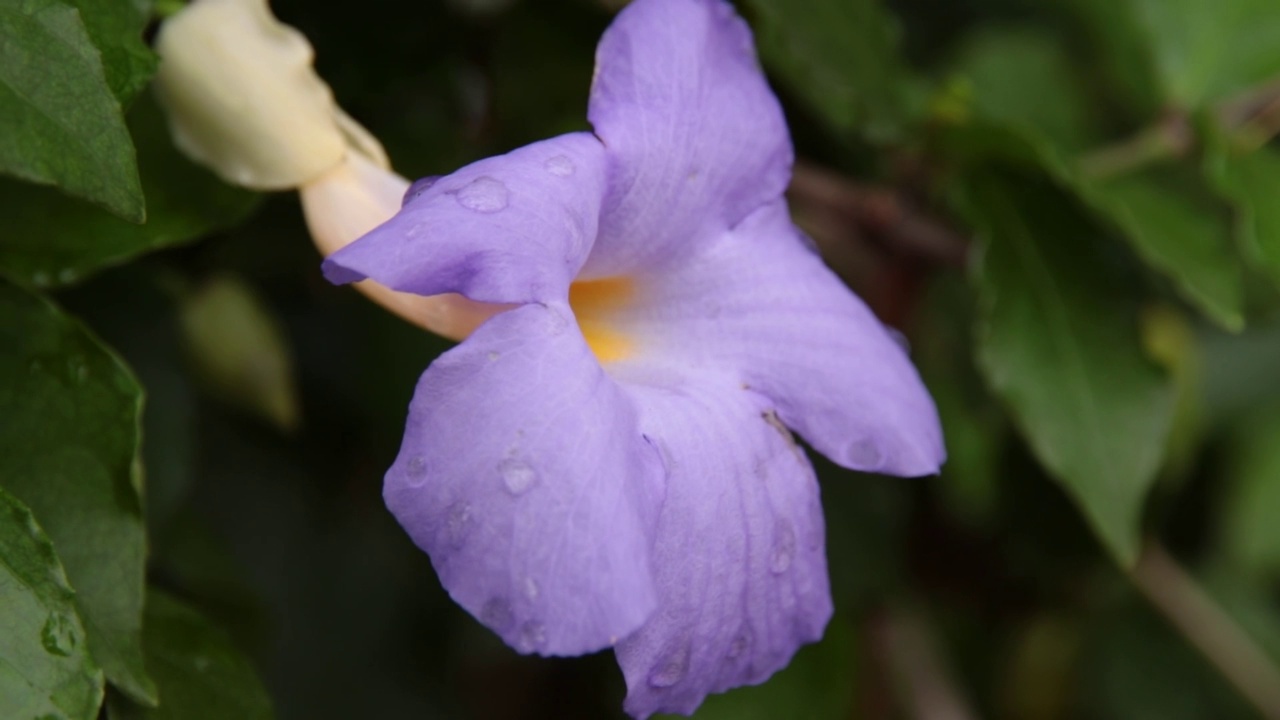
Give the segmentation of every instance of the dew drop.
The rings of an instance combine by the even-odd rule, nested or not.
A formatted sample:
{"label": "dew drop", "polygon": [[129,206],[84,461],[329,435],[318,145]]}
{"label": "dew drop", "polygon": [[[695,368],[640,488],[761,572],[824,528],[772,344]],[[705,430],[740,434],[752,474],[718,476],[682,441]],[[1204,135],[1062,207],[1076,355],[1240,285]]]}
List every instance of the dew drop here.
{"label": "dew drop", "polygon": [[407,481],[410,486],[416,487],[421,485],[426,481],[427,475],[427,470],[425,461],[423,457],[414,455],[405,464],[405,473]]}
{"label": "dew drop", "polygon": [[445,526],[445,538],[447,543],[455,549],[460,548],[464,543],[469,533],[471,522],[471,507],[466,501],[459,501],[452,504],[446,511]]}
{"label": "dew drop", "polygon": [[684,678],[688,670],[690,650],[689,645],[684,645],[675,651],[668,654],[651,669],[647,679],[649,685],[656,688],[665,688],[673,686]]}
{"label": "dew drop", "polygon": [[543,166],[547,172],[558,177],[567,177],[571,175],[575,172],[576,168],[573,162],[569,157],[562,155],[558,155],[547,159]]}
{"label": "dew drop", "polygon": [[796,537],[791,522],[785,519],[780,519],[775,526],[774,541],[770,561],[770,570],[777,575],[790,569],[796,550]]}
{"label": "dew drop", "polygon": [[76,646],[77,642],[75,627],[65,615],[54,613],[49,616],[41,631],[41,641],[45,650],[51,654],[64,657],[69,656]]}
{"label": "dew drop", "polygon": [[864,438],[852,442],[848,449],[848,464],[859,470],[868,471],[874,471],[879,468],[882,462],[882,455],[876,443],[872,440]]}
{"label": "dew drop", "polygon": [[32,283],[38,287],[46,287],[50,284],[52,279],[49,273],[39,271],[32,274],[31,279]]}
{"label": "dew drop", "polygon": [[69,283],[76,279],[77,275],[76,270],[69,268],[64,268],[58,272],[58,278],[59,282],[64,284]]}
{"label": "dew drop", "polygon": [[540,591],[539,585],[535,579],[531,577],[526,577],[524,585],[524,591],[528,600],[534,601],[539,597]]}
{"label": "dew drop", "polygon": [[754,634],[748,625],[744,624],[735,635],[731,641],[728,648],[727,655],[728,659],[735,659],[741,657],[749,650],[754,639]]}
{"label": "dew drop", "polygon": [[421,178],[412,183],[406,191],[402,199],[402,208],[418,198],[428,190],[442,177],[437,175],[432,175]]}
{"label": "dew drop", "polygon": [[546,633],[543,623],[536,621],[528,621],[522,624],[518,641],[521,650],[528,652],[539,649],[545,645],[546,641]]}
{"label": "dew drop", "polygon": [[464,207],[471,210],[484,213],[491,213],[500,211],[508,206],[509,192],[506,186],[500,181],[488,176],[483,176],[473,181],[459,191],[456,196],[458,202]]}
{"label": "dew drop", "polygon": [[512,610],[507,600],[503,598],[493,598],[486,602],[482,609],[480,618],[481,622],[495,631],[501,633],[508,629],[514,621]]}
{"label": "dew drop", "polygon": [[537,472],[525,462],[509,457],[500,464],[499,469],[504,485],[509,492],[514,495],[519,495],[529,490],[535,483],[537,479]]}

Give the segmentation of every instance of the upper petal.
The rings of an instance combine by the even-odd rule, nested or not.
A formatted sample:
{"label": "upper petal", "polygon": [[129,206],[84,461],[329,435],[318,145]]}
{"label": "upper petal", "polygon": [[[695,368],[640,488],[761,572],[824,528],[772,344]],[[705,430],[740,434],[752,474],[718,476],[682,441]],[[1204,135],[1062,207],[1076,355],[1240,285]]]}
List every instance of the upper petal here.
{"label": "upper petal", "polygon": [[833,461],[850,468],[906,476],[936,473],[945,457],[940,424],[931,398],[904,350],[868,308],[821,261],[790,222],[785,203],[778,201],[753,214],[737,227],[701,247],[682,264],[644,275],[637,283],[643,296],[614,320],[646,346],[645,361],[733,370],[742,383],[772,399],[782,420]]}
{"label": "upper petal", "polygon": [[656,439],[667,463],[668,485],[653,553],[660,608],[640,630],[615,649],[629,689],[624,708],[639,719],[656,712],[692,713],[708,694],[763,681],[787,664],[800,645],[819,639],[832,612],[824,548],[824,527],[817,483],[805,455],[771,414],[770,404],[725,376],[688,376],[682,387],[666,381],[666,391],[635,390],[645,432]]}
{"label": "upper petal", "polygon": [[765,202],[780,196],[787,185],[793,156],[784,116],[756,61],[750,29],[723,0],[636,0],[620,12],[599,43],[588,116],[609,154],[609,190],[600,227],[600,239],[585,270],[591,276],[605,276],[646,265],[680,252],[692,240],[723,231]]}
{"label": "upper petal", "polygon": [[402,448],[385,481],[385,498],[390,509],[419,546],[428,552],[443,584],[454,599],[517,650],[550,655],[580,654],[603,648],[638,628],[657,606],[651,571],[650,545],[663,490],[660,458],[638,430],[637,411],[590,355],[566,306],[533,304],[493,317],[460,345],[440,357],[423,375],[413,399]]}
{"label": "upper petal", "polygon": [[456,292],[479,302],[522,303],[565,299],[569,285],[587,257],[595,238],[605,185],[604,149],[590,133],[573,133],[526,146],[505,155],[481,160],[439,179],[409,200],[394,217],[329,257],[324,264],[325,275],[336,284],[371,278],[395,290],[427,295]]}

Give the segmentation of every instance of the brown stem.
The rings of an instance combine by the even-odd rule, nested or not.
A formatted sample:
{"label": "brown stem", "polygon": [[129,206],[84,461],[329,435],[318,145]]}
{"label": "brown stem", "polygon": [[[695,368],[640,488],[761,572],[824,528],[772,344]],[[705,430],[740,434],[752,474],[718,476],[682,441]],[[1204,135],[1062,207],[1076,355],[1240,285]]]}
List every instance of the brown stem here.
{"label": "brown stem", "polygon": [[1157,542],[1148,543],[1131,575],[1136,585],[1148,599],[1222,674],[1267,720],[1280,720],[1280,670],[1174,559]]}
{"label": "brown stem", "polygon": [[789,194],[801,212],[807,207],[824,209],[838,214],[860,231],[861,235],[875,242],[891,252],[940,264],[964,265],[969,241],[938,220],[927,216],[895,190],[859,184],[839,174],[805,162],[798,162],[795,167]]}
{"label": "brown stem", "polygon": [[976,716],[953,681],[944,661],[930,635],[926,622],[918,613],[901,609],[888,611],[877,629],[883,655],[890,663],[906,716],[915,720],[974,720]]}

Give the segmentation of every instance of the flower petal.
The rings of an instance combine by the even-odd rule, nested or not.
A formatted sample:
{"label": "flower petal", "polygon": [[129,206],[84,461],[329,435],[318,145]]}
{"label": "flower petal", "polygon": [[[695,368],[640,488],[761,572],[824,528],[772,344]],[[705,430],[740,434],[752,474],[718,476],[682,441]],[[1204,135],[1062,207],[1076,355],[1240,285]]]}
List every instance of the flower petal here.
{"label": "flower petal", "polygon": [[475,162],[423,188],[417,184],[411,192],[420,191],[395,216],[360,239],[331,255],[324,263],[325,277],[338,284],[370,278],[395,290],[427,295],[456,292],[479,302],[522,303],[565,299],[569,284],[585,260],[595,239],[600,205],[604,191],[604,149],[590,133],[574,133],[525,146],[508,154]]}
{"label": "flower petal", "polygon": [[935,474],[946,456],[935,406],[904,350],[868,308],[827,268],[791,223],[784,203],[779,201],[762,209],[679,265],[648,273],[636,283],[650,301],[638,300],[615,322],[647,348],[644,359],[661,358],[689,367],[734,368],[741,382],[772,400],[782,421],[834,462],[854,469],[906,476]]}
{"label": "flower petal", "polygon": [[588,117],[609,153],[609,192],[600,226],[600,239],[585,271],[589,277],[604,277],[681,253],[692,241],[724,231],[761,205],[782,195],[788,182],[793,154],[783,114],[758,65],[749,28],[723,0],[642,0],[623,8],[600,41]]}
{"label": "flower petal", "polygon": [[784,428],[771,416],[769,403],[727,377],[692,377],[676,392],[636,391],[645,432],[656,439],[667,463],[668,485],[653,555],[660,607],[648,623],[617,646],[616,653],[628,687],[625,710],[639,719],[656,712],[691,713],[709,693],[761,682],[786,665],[800,645],[819,639],[832,612],[824,549],[824,526],[816,480],[809,462]]}
{"label": "flower petal", "polygon": [[568,306],[532,304],[493,317],[466,341],[437,359],[422,376],[412,402],[403,445],[385,480],[385,497],[390,509],[419,546],[428,552],[445,589],[460,604],[517,650],[548,655],[573,655],[602,649],[641,626],[657,605],[650,567],[650,545],[662,493],[662,468],[658,453],[640,434],[636,409],[596,363],[576,329]]}

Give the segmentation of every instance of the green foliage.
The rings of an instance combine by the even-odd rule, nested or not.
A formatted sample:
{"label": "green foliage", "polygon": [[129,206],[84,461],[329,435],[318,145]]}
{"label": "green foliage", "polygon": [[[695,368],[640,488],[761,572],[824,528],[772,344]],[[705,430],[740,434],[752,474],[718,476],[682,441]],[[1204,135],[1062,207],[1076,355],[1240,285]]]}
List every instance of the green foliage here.
{"label": "green foliage", "polygon": [[1132,3],[1143,26],[1168,100],[1190,107],[1217,100],[1268,80],[1280,71],[1280,13],[1272,0],[1127,0]]}
{"label": "green foliage", "polygon": [[1085,184],[1087,198],[1122,229],[1140,255],[1154,268],[1170,276],[1188,300],[1199,306],[1204,313],[1227,329],[1238,330],[1243,326],[1243,276],[1234,248],[1232,219],[1229,208],[1211,195],[1197,169],[1184,166],[1158,165],[1145,170]]}
{"label": "green foliage", "polygon": [[79,11],[92,42],[99,49],[107,83],[122,108],[127,108],[135,96],[144,88],[156,69],[158,58],[143,41],[142,33],[150,17],[152,0],[117,0],[113,2],[103,2],[96,0],[66,0]]}
{"label": "green foliage", "polygon": [[140,222],[145,218],[144,201],[138,178],[133,149],[118,102],[106,80],[103,64],[78,11],[59,0],[1,0],[0,9],[0,77],[0,117],[5,119],[0,138],[0,171],[28,181],[58,186],[68,193],[92,201],[129,221]]}
{"label": "green foliage", "polygon": [[131,223],[50,189],[0,179],[0,210],[6,218],[7,230],[0,238],[0,274],[40,287],[63,285],[147,251],[192,240],[242,221],[257,203],[257,194],[228,186],[181,155],[168,138],[164,120],[155,104],[150,99],[139,101],[130,115],[130,125],[138,140],[138,162],[148,200],[148,219],[142,225]]}
{"label": "green foliage", "polygon": [[85,640],[85,631],[74,603],[74,594],[51,543],[22,502],[0,489],[0,607],[4,607],[4,633],[0,637],[0,716],[8,718],[66,717],[72,720],[91,720],[96,717],[103,694],[103,675],[90,657]]}
{"label": "green foliage", "polygon": [[1104,233],[1068,195],[1044,179],[992,174],[969,177],[965,209],[983,236],[982,261],[976,275],[981,313],[978,335],[980,365],[994,391],[1004,398],[1041,461],[1058,477],[1080,505],[1106,546],[1123,563],[1133,562],[1138,550],[1138,531],[1144,499],[1160,463],[1160,449],[1169,427],[1172,392],[1167,380],[1142,353],[1137,334],[1135,309],[1124,275],[1107,268],[1111,260],[1096,248]]}
{"label": "green foliage", "polygon": [[1275,200],[1280,197],[1280,151],[1268,148],[1262,148],[1252,152],[1224,153],[1217,175],[1222,192],[1233,202],[1240,214],[1239,230],[1246,255],[1258,267],[1280,284],[1280,204]]}
{"label": "green foliage", "polygon": [[0,416],[0,485],[32,509],[53,542],[76,593],[76,604],[85,623],[90,651],[111,682],[143,702],[155,701],[155,690],[143,664],[141,640],[145,543],[140,498],[141,469],[137,462],[142,391],[126,367],[81,326],[46,301],[7,284],[0,284]]}
{"label": "green foliage", "polygon": [[268,720],[274,716],[270,700],[252,665],[225,633],[194,609],[163,592],[151,590],[147,598],[145,645],[147,662],[153,671],[163,701],[155,708],[143,707],[113,695],[108,704],[108,716],[112,720]]}
{"label": "green foliage", "polygon": [[896,52],[897,36],[891,20],[877,0],[748,0],[747,7],[756,13],[756,31],[759,50],[769,68],[780,75],[787,88],[796,93],[836,131],[847,134],[858,132],[878,141],[897,140],[909,119],[908,75]]}

